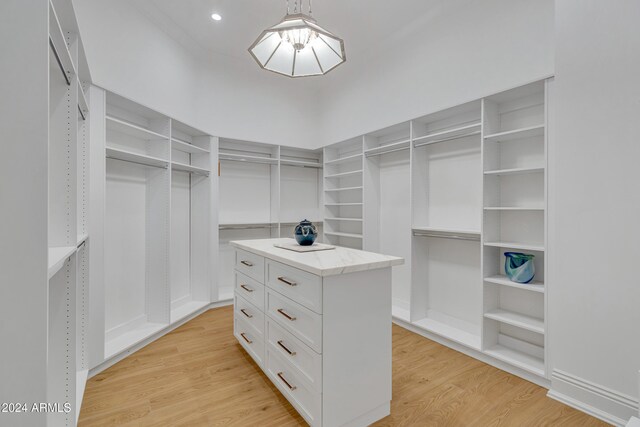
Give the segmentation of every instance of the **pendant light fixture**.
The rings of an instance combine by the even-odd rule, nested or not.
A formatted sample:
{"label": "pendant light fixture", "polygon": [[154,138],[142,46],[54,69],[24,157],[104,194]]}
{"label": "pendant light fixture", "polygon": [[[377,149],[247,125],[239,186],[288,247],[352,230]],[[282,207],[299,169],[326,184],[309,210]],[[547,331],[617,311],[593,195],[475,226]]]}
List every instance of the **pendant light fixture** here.
{"label": "pendant light fixture", "polygon": [[294,0],[294,11],[290,13],[289,0],[287,0],[287,14],[279,23],[263,32],[248,50],[261,68],[291,77],[303,77],[325,74],[346,61],[344,46],[344,41],[318,25],[312,14],[311,0],[309,0],[307,15],[303,11],[303,0]]}

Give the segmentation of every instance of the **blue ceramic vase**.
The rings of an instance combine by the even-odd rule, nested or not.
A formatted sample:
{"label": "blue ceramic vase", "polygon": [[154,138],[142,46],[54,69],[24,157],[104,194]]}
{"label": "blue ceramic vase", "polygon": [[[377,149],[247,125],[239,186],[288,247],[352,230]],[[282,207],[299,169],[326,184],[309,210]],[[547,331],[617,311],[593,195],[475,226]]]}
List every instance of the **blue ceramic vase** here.
{"label": "blue ceramic vase", "polygon": [[295,227],[294,234],[296,240],[299,245],[304,246],[309,246],[313,244],[316,239],[318,234],[315,226],[308,220],[304,219]]}
{"label": "blue ceramic vase", "polygon": [[535,268],[533,260],[534,259],[534,255],[515,252],[505,252],[505,274],[513,282],[525,284],[531,282],[535,275]]}

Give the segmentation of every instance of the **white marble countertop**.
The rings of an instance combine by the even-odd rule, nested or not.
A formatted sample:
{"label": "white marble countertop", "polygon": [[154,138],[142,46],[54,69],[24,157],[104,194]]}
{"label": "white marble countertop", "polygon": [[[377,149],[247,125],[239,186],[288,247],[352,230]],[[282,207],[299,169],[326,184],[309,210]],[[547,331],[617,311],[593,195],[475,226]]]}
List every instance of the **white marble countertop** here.
{"label": "white marble countertop", "polygon": [[390,267],[404,264],[403,258],[342,247],[336,247],[336,249],[312,252],[301,253],[285,249],[274,247],[274,243],[290,242],[295,240],[288,238],[277,238],[273,239],[245,240],[230,241],[230,244],[235,247],[265,257],[319,276],[329,276]]}

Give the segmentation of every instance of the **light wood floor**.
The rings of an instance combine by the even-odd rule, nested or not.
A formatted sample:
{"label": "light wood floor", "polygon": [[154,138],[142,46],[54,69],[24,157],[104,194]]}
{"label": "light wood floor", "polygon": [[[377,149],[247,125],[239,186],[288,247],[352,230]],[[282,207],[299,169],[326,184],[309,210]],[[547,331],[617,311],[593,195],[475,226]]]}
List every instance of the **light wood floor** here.
{"label": "light wood floor", "polygon": [[[80,426],[293,426],[306,425],[302,419],[237,343],[232,332],[232,307],[225,307],[209,311],[146,347],[88,381],[80,418]],[[393,398],[390,416],[375,424],[379,426],[601,426],[606,424],[546,397],[546,390],[533,384],[393,325]]]}

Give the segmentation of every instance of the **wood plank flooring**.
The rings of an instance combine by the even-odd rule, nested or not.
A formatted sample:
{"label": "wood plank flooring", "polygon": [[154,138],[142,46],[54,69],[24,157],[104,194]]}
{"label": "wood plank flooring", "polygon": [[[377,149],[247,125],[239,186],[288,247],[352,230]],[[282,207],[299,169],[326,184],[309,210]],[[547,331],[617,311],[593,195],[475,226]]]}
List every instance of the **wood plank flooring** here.
{"label": "wood plank flooring", "polygon": [[[232,307],[224,307],[207,312],[92,378],[87,385],[79,423],[81,427],[98,426],[302,426],[306,424],[235,340],[232,331]],[[374,424],[380,426],[601,426],[607,424],[546,397],[545,389],[393,325],[393,398],[390,416]]]}

